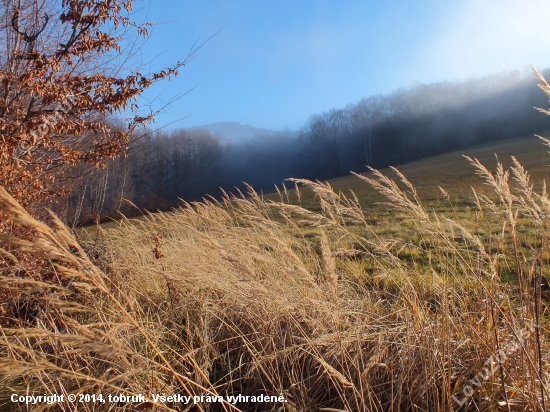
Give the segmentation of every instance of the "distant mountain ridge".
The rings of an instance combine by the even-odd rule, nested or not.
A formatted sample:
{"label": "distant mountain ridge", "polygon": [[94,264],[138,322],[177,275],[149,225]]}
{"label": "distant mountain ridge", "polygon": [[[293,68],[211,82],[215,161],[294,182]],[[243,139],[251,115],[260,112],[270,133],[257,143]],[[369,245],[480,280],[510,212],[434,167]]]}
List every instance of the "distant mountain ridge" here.
{"label": "distant mountain ridge", "polygon": [[215,136],[226,142],[231,142],[235,143],[243,141],[252,140],[256,138],[268,136],[273,136],[284,133],[263,128],[259,128],[248,125],[243,125],[236,122],[220,122],[206,125],[185,128],[188,130],[207,130]]}

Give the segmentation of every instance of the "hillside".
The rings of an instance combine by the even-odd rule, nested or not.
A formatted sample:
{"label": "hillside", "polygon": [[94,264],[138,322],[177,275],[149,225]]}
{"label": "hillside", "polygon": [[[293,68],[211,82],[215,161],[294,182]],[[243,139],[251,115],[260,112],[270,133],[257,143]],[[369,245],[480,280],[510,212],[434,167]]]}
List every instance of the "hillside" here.
{"label": "hillside", "polygon": [[[398,166],[397,169],[401,172],[416,186],[421,197],[425,200],[435,200],[442,197],[438,185],[456,197],[470,197],[472,186],[481,191],[488,189],[481,178],[474,173],[474,169],[463,155],[476,158],[492,172],[496,166],[496,154],[500,162],[507,168],[512,164],[511,156],[515,157],[530,173],[532,181],[538,190],[544,179],[550,177],[550,155],[540,139],[535,136],[525,136],[494,143],[494,142],[467,149],[435,156]],[[383,200],[381,196],[367,184],[353,175],[327,180],[336,192],[349,193],[353,191],[364,206]],[[302,206],[318,207],[310,191],[305,190],[302,194]],[[396,178],[395,173],[389,168],[379,170],[384,174]],[[270,193],[266,198],[276,200],[278,196]],[[367,177],[371,173],[362,173]],[[549,133],[541,133],[547,137]]]}
{"label": "hillside", "polygon": [[[511,156],[515,156],[518,160],[529,172],[536,189],[540,188],[544,179],[550,177],[550,155],[540,139],[535,136],[525,136],[494,143],[489,143],[468,149],[431,157],[396,167],[416,186],[422,199],[429,202],[441,200],[441,187],[452,194],[455,199],[471,199],[471,187],[475,187],[478,192],[488,190],[482,179],[476,175],[474,169],[463,155],[476,158],[492,172],[496,166],[496,154],[500,162],[506,167],[511,166]],[[327,181],[334,190],[346,194],[355,193],[364,208],[371,208],[376,207],[376,202],[385,201],[383,197],[370,186],[352,174],[344,177],[331,179]],[[292,189],[288,192],[291,203],[298,204],[313,210],[318,210],[320,206],[309,189],[305,188],[301,190],[301,198],[299,201]],[[279,194],[275,190],[263,193],[266,200],[279,201]],[[379,170],[385,175],[395,178],[395,173],[389,168]],[[114,221],[102,223],[101,228],[109,228],[119,225]],[[285,185],[289,189],[293,188],[293,183],[287,181]],[[549,132],[541,135],[550,136]],[[86,230],[93,230],[93,225]],[[368,172],[362,175],[370,176]],[[230,188],[225,188],[230,192]]]}

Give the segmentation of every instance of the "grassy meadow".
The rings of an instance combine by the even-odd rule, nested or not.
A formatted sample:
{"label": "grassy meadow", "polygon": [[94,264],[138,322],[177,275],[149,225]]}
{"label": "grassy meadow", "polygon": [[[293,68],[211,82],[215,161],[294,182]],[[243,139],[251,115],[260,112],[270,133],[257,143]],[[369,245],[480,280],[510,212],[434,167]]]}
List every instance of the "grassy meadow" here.
{"label": "grassy meadow", "polygon": [[[1,274],[3,297],[0,354],[0,407],[11,411],[10,394],[87,393],[145,395],[145,403],[101,403],[42,405],[31,410],[53,410],[300,411],[543,411],[550,408],[548,289],[550,250],[548,239],[550,203],[543,181],[550,171],[550,155],[540,138],[526,137],[438,156],[386,170],[322,182],[294,181],[277,193],[261,196],[251,188],[247,194],[186,205],[181,209],[108,224],[98,229],[90,228],[78,239],[55,218],[47,225],[33,219],[2,190],[0,207],[35,234],[31,240],[2,235],[1,240],[12,246],[0,251],[13,265]],[[217,396],[222,402],[160,402],[153,395]],[[283,396],[284,402],[231,402],[229,396]],[[41,270],[27,262],[41,258]]]}
{"label": "grassy meadow", "polygon": [[[497,165],[497,157],[506,169],[512,165],[511,157],[514,156],[530,173],[532,180],[540,185],[549,174],[550,156],[545,150],[541,140],[535,136],[524,136],[519,138],[489,143],[472,148],[423,159],[397,167],[416,187],[423,201],[434,202],[441,201],[441,192],[439,186],[452,193],[454,198],[471,199],[471,186],[475,187],[477,191],[491,191],[482,178],[475,175],[475,171],[464,157],[476,158],[490,170],[494,171]],[[369,207],[378,202],[382,202],[386,200],[385,196],[352,175],[328,181],[335,191],[347,193],[354,192],[363,206]],[[305,207],[314,209],[319,207],[319,203],[311,196],[312,192],[302,193],[301,204]],[[390,169],[381,169],[382,173],[393,178],[397,176]],[[266,195],[266,199],[279,200],[278,196]],[[542,133],[542,137],[550,137],[550,133]],[[292,202],[297,202],[296,197],[291,197]]]}

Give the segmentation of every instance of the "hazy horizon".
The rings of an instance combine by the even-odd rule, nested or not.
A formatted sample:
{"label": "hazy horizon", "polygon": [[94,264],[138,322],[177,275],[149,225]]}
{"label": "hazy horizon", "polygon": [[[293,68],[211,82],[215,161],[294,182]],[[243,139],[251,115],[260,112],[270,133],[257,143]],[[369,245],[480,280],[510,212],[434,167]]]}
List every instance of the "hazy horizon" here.
{"label": "hazy horizon", "polygon": [[161,126],[177,121],[170,128],[186,128],[221,122],[234,122],[277,131],[300,128],[310,115],[354,103],[367,96],[386,93],[415,84],[459,80],[512,70],[527,71],[529,63],[540,69],[550,66],[549,39],[540,36],[546,26],[545,17],[550,11],[550,3],[536,0],[521,3],[510,1],[484,1],[439,2],[429,0],[412,3],[401,0],[388,2],[360,1],[341,2],[319,1],[260,3],[250,1],[226,2],[218,0],[203,3],[171,1],[137,4],[135,13],[140,18],[156,23],[151,36],[134,62],[152,62],[146,68],[155,69],[171,64],[187,54],[195,42],[199,44],[218,32],[198,53],[196,59],[180,71],[180,77],[146,94],[146,98],[158,104],[193,89],[157,118],[156,125]]}

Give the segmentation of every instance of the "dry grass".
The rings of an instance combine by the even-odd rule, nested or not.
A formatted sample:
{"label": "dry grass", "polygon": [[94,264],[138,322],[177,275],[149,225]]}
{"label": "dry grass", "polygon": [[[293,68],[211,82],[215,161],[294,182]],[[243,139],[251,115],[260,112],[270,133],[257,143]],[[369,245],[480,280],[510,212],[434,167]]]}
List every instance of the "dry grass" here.
{"label": "dry grass", "polygon": [[[357,198],[336,193],[328,184],[299,181],[318,201],[317,212],[289,203],[264,200],[250,189],[249,196],[188,205],[172,213],[152,214],[137,223],[126,221],[102,235],[100,245],[81,246],[57,220],[51,228],[33,219],[4,192],[0,190],[1,207],[36,234],[30,242],[3,234],[1,289],[6,297],[0,321],[0,400],[6,409],[17,407],[9,402],[9,394],[78,393],[145,394],[149,402],[138,407],[161,410],[186,410],[184,404],[154,404],[151,394],[214,395],[285,395],[287,403],[200,403],[187,410],[371,411],[545,410],[549,402],[547,297],[541,285],[547,272],[550,201],[546,193],[533,191],[526,172],[517,161],[509,173],[498,163],[494,175],[474,159],[470,162],[494,194],[474,193],[475,211],[465,215],[452,213],[452,190],[440,194],[450,206],[442,212],[426,209],[412,184],[397,170],[398,183],[374,170],[370,177],[358,176],[385,198],[395,232],[372,225]],[[81,410],[135,410],[139,405],[88,404]],[[39,256],[46,260],[41,267],[26,265],[23,256]],[[462,399],[470,386],[476,391],[460,406],[453,398]],[[66,403],[55,408],[73,411]]]}

